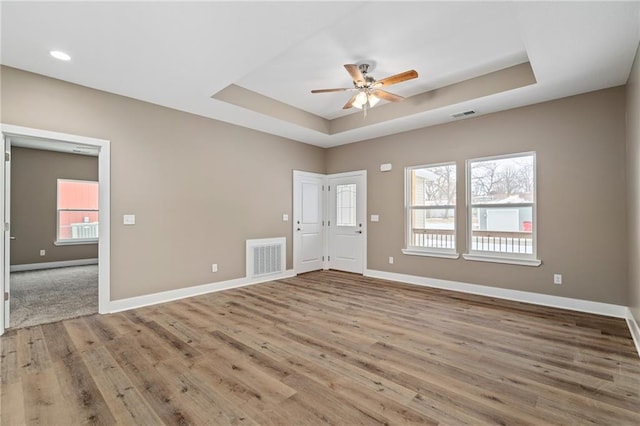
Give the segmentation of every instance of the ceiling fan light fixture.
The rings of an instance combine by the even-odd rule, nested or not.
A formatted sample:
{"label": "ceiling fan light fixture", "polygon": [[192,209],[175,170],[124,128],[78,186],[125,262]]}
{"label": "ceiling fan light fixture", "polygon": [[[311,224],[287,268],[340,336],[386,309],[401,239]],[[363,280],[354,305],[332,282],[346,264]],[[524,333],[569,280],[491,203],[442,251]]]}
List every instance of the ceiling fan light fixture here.
{"label": "ceiling fan light fixture", "polygon": [[363,109],[362,108],[368,101],[368,97],[366,92],[362,91],[357,94],[355,101],[353,102],[353,106],[359,109]]}
{"label": "ceiling fan light fixture", "polygon": [[373,107],[378,103],[380,99],[374,95],[373,94],[369,94],[368,97],[369,107]]}

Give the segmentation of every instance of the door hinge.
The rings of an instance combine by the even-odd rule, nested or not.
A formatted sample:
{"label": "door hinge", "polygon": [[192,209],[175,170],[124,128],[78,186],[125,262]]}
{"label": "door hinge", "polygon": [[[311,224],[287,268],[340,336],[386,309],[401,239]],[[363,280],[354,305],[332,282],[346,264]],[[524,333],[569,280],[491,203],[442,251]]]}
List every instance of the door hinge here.
{"label": "door hinge", "polygon": [[322,226],[324,226],[324,220],[322,220]]}
{"label": "door hinge", "polygon": [[5,152],[5,160],[6,162],[10,161],[10,158],[11,156],[9,152]]}
{"label": "door hinge", "polygon": [[325,257],[325,256],[322,256],[322,260],[324,263]]}
{"label": "door hinge", "polygon": [[6,292],[4,294],[4,301],[8,301],[9,299],[9,294],[10,293]]}
{"label": "door hinge", "polygon": [[327,226],[330,226],[330,221],[329,219]]}
{"label": "door hinge", "polygon": [[328,256],[328,261],[330,261],[330,256]]}
{"label": "door hinge", "polygon": [[322,191],[326,190],[325,189],[324,185],[322,185]]}
{"label": "door hinge", "polygon": [[328,187],[328,191],[330,191],[330,184]]}
{"label": "door hinge", "polygon": [[4,225],[4,231],[9,231],[10,227],[10,225],[7,221]]}

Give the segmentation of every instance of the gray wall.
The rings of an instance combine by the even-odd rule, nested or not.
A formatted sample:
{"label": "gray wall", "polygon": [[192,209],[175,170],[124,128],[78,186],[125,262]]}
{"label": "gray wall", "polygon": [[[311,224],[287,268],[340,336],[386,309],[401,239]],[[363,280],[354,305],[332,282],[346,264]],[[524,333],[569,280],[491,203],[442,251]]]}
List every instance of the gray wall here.
{"label": "gray wall", "polygon": [[627,178],[628,194],[627,203],[628,207],[629,263],[629,298],[627,304],[636,320],[640,323],[640,49],[639,47],[627,86]]}
{"label": "gray wall", "polygon": [[[245,240],[251,238],[287,236],[287,268],[292,268],[291,222],[282,222],[282,213],[292,214],[292,171],[296,169],[322,173],[324,169],[324,151],[319,148],[225,123],[10,68],[2,67],[2,123],[111,140],[111,299],[115,300],[245,276]],[[136,226],[123,226],[122,216],[129,213],[136,214]],[[211,263],[218,263],[219,273],[211,273]]]}
{"label": "gray wall", "polygon": [[[10,261],[12,265],[94,258],[98,257],[97,244],[72,245],[68,246],[55,246],[57,221],[57,179],[98,180],[98,158],[94,157],[31,149],[13,147],[11,167],[11,234],[17,238],[11,242]],[[45,249],[45,256],[38,255],[41,249]]]}
{"label": "gray wall", "polygon": [[[333,148],[327,152],[327,173],[364,169],[368,171],[368,214],[379,214],[380,222],[368,224],[368,268],[378,270],[617,304],[627,304],[627,249],[625,189],[625,88],[619,87],[573,97]],[[466,228],[464,164],[467,159],[534,150],[537,154],[537,178],[538,256],[544,263],[536,267],[403,255],[404,235],[403,182],[404,166],[456,161],[458,166],[458,233],[457,246],[464,253]],[[393,163],[393,171],[384,173],[378,171],[381,163]],[[563,285],[553,285],[553,273],[563,273]],[[388,263],[388,256],[396,258],[393,265]]]}

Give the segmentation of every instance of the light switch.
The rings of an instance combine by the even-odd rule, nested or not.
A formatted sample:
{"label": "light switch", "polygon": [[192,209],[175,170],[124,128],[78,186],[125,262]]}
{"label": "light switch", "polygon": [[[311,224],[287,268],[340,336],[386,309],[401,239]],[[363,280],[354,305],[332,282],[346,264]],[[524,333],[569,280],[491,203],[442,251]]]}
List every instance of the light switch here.
{"label": "light switch", "polygon": [[135,225],[135,215],[133,214],[125,214],[123,217],[123,224],[126,225]]}
{"label": "light switch", "polygon": [[285,222],[289,220],[289,215],[287,214],[283,214],[282,216],[282,220]]}
{"label": "light switch", "polygon": [[379,215],[371,215],[371,222],[379,222]]}

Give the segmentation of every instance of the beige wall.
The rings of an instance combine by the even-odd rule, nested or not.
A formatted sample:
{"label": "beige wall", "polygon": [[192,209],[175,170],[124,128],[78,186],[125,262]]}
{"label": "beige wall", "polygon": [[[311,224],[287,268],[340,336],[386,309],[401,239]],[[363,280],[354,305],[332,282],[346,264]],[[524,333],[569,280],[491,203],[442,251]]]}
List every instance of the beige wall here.
{"label": "beige wall", "polygon": [[[94,258],[98,257],[97,244],[91,244],[64,246],[55,246],[57,221],[57,179],[98,180],[98,161],[97,157],[13,147],[12,151],[11,174],[11,234],[17,238],[11,242],[11,261],[12,265]],[[46,251],[45,257],[38,254],[42,248]]]}
{"label": "beige wall", "polygon": [[626,112],[627,122],[627,178],[628,194],[627,203],[628,207],[629,263],[629,299],[625,304],[629,306],[636,320],[640,322],[640,48],[639,46],[627,86],[627,108]]}
{"label": "beige wall", "polygon": [[[368,214],[380,214],[380,223],[369,223],[368,268],[618,304],[627,303],[627,246],[625,198],[625,89],[621,87],[325,150],[240,127],[9,68],[2,68],[2,122],[111,140],[112,154],[111,179],[112,213],[111,283],[113,300],[244,276],[244,243],[247,238],[287,236],[287,268],[292,267],[290,222],[282,222],[281,215],[292,211],[292,169],[331,173],[362,169],[368,169]],[[539,253],[544,265],[533,267],[409,256],[403,255],[403,170],[404,166],[457,160],[461,177],[465,159],[532,150],[537,152]],[[459,247],[464,244],[464,179],[459,178]],[[135,213],[138,224],[126,228],[121,221],[124,213]],[[552,273],[564,274],[564,285],[552,285]],[[379,164],[393,162],[393,172],[380,173]],[[210,273],[210,263],[219,263],[219,273]],[[388,265],[388,256],[395,256],[395,265]]]}
{"label": "beige wall", "polygon": [[[366,168],[368,172],[368,214],[379,214],[380,222],[368,224],[368,268],[378,270],[618,304],[627,304],[627,267],[625,193],[625,88],[619,87],[573,97],[333,148],[327,151],[327,174]],[[464,250],[466,228],[464,163],[467,159],[535,150],[537,154],[538,238],[538,256],[544,263],[539,267],[533,267],[403,255],[404,227],[404,166],[456,161],[458,166],[458,246]],[[393,171],[384,173],[378,171],[381,163],[393,163]],[[553,273],[563,273],[563,285],[553,285]],[[393,266],[388,263],[388,256],[396,258]]]}
{"label": "beige wall", "polygon": [[[324,153],[321,149],[297,142],[112,94],[5,67],[2,71],[2,123],[111,140],[111,296],[113,300],[241,277],[245,275],[245,240],[251,238],[287,236],[287,267],[292,268],[291,222],[282,222],[282,213],[292,214],[292,169],[324,173]],[[122,226],[122,214],[136,214],[136,226]],[[211,263],[219,264],[219,273],[211,273]]]}

